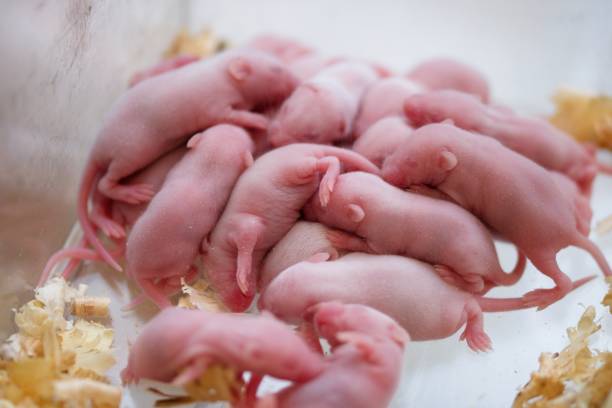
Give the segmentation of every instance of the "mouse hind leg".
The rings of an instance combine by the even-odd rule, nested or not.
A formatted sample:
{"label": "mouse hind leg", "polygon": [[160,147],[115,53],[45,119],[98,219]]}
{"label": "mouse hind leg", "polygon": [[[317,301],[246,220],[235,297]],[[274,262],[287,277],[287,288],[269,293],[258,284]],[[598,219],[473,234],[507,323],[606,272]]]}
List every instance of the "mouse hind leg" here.
{"label": "mouse hind leg", "polygon": [[126,168],[120,165],[117,161],[112,161],[107,170],[98,183],[98,188],[101,193],[112,199],[132,204],[138,204],[150,201],[155,193],[152,185],[144,183],[127,185],[120,184],[121,180],[139,170],[141,168]]}
{"label": "mouse hind leg", "polygon": [[477,301],[471,299],[466,303],[464,311],[466,320],[466,326],[463,332],[460,336],[460,340],[465,340],[470,348],[475,351],[488,351],[492,349],[491,345],[491,341],[488,335],[485,333],[484,328],[483,313]]}
{"label": "mouse hind leg", "polygon": [[125,238],[126,234],[124,227],[116,221],[110,216],[112,204],[112,200],[100,193],[99,189],[94,189],[92,197],[92,207],[90,217],[91,222],[107,236],[116,239],[120,239]]}
{"label": "mouse hind leg", "polygon": [[554,281],[555,287],[548,289],[538,289],[528,292],[522,296],[526,307],[536,307],[541,310],[560,300],[572,290],[573,284],[571,280],[565,273],[560,270],[555,257],[556,253],[551,256],[549,255],[538,257],[531,257],[529,258],[535,267],[541,272]]}
{"label": "mouse hind leg", "polygon": [[232,237],[237,249],[237,259],[236,280],[239,288],[243,295],[250,295],[254,293],[256,284],[256,278],[252,269],[253,253],[257,244],[264,230],[264,223],[259,217],[248,214],[241,214],[236,223],[236,227]]}

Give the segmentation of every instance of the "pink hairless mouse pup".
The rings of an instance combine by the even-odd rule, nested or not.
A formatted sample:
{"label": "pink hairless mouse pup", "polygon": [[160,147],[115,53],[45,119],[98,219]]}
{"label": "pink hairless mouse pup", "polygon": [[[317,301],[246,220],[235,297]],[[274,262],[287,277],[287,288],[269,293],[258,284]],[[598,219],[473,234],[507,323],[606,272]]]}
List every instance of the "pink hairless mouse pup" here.
{"label": "pink hairless mouse pup", "polygon": [[401,77],[391,77],[378,80],[369,86],[362,96],[358,113],[356,117],[353,132],[353,136],[357,139],[361,138],[368,129],[376,123],[385,118],[389,117],[404,116],[404,102],[410,96],[425,91],[425,88],[417,83]]}
{"label": "pink hairless mouse pup", "polygon": [[[430,265],[410,258],[392,255],[372,255],[360,253],[351,253],[333,261],[323,262],[301,262],[285,270],[271,282],[262,294],[259,301],[260,308],[268,310],[281,319],[293,323],[301,322],[309,308],[318,303],[333,300],[349,303],[359,303],[381,311],[397,321],[410,335],[412,339],[418,341],[445,338],[452,335],[465,325],[461,340],[466,340],[469,347],[476,351],[484,351],[490,348],[490,340],[484,331],[482,312],[496,312],[518,310],[526,307],[522,299],[494,299],[474,295],[447,284],[440,278]],[[578,287],[593,278],[589,277],[575,282],[573,288]]]}
{"label": "pink hairless mouse pup", "polygon": [[350,169],[358,169],[378,174],[379,169],[366,159],[352,151],[330,146],[311,144],[292,144],[271,151],[261,156],[239,179],[220,219],[210,236],[203,244],[204,260],[208,279],[226,305],[233,311],[245,310],[251,302],[255,291],[259,264],[265,255],[291,228],[300,217],[300,211],[313,194],[319,189],[318,197],[325,206],[341,169],[341,164]]}
{"label": "pink hairless mouse pup", "polygon": [[118,100],[106,119],[91,151],[81,182],[78,199],[78,216],[87,240],[105,260],[116,269],[121,269],[96,237],[94,228],[88,217],[87,202],[96,182],[100,192],[110,198],[134,204],[149,201],[155,192],[149,184],[125,185],[121,183],[124,178],[147,166],[165,153],[180,145],[190,136],[213,125],[225,122],[247,127],[266,128],[268,120],[263,116],[249,110],[279,103],[291,93],[297,81],[278,60],[266,54],[251,50],[224,52],[211,58],[151,78],[130,89]]}
{"label": "pink hairless mouse pup", "polygon": [[264,397],[254,406],[258,408],[270,407],[285,408],[335,408],[340,407],[363,408],[382,408],[387,407],[398,384],[402,369],[404,349],[409,340],[409,335],[391,318],[373,309],[363,305],[347,305],[336,302],[327,302],[316,305],[309,313],[313,315],[311,319],[320,336],[328,340],[332,348],[332,353],[325,360],[326,365],[322,373],[307,382],[290,386],[273,395]]}
{"label": "pink hairless mouse pup", "polygon": [[[258,286],[260,290],[266,287],[276,276],[289,267],[302,261],[319,261],[333,260],[344,254],[345,250],[337,247],[330,241],[329,236],[334,230],[322,224],[305,221],[298,221],[276,245],[269,252],[263,261],[259,275]],[[360,248],[365,252],[368,248],[366,242],[358,236],[352,236],[353,242],[350,243],[351,248]],[[345,233],[343,236],[345,240],[349,240],[350,235]]]}
{"label": "pink hairless mouse pup", "polygon": [[270,375],[277,378],[297,382],[308,381],[321,373],[324,368],[324,364],[320,355],[311,350],[303,340],[290,328],[269,315],[256,316],[220,313],[174,308],[168,308],[161,312],[146,325],[131,348],[127,366],[121,373],[122,381],[129,383],[143,379],[149,379],[183,385],[201,376],[211,364],[223,364],[241,371],[248,371],[255,375]]}
{"label": "pink hairless mouse pup", "polygon": [[390,154],[402,143],[409,138],[414,129],[406,122],[405,118],[397,116],[392,116],[381,119],[368,128],[355,142],[352,147],[353,150],[361,154],[378,166],[382,166],[384,159]]}
{"label": "pink hairless mouse pup", "polygon": [[494,138],[509,148],[551,170],[563,173],[575,181],[583,192],[589,195],[594,178],[598,170],[607,171],[604,166],[598,165],[594,151],[576,141],[544,120],[538,118],[521,116],[507,109],[503,110],[483,104],[477,99],[470,95],[454,91],[437,91],[409,97],[405,103],[405,114],[416,127],[435,122],[441,122],[449,118],[458,127]]}
{"label": "pink hairless mouse pup", "polygon": [[328,231],[328,238],[335,247],[351,251],[363,251],[363,244],[355,242],[353,235],[363,238],[369,250],[375,253],[401,255],[416,258],[433,264],[437,273],[447,281],[473,293],[483,293],[498,285],[512,285],[520,279],[525,267],[525,258],[521,253],[513,273],[505,273],[501,268],[492,238],[486,227],[472,214],[455,204],[404,191],[387,183],[379,177],[361,172],[351,172],[339,176],[327,206],[323,207],[313,199],[304,210],[306,218],[349,232],[351,236],[338,231]]}
{"label": "pink hairless mouse pup", "polygon": [[377,71],[368,64],[355,61],[347,61],[334,64],[322,70],[316,75],[307,81],[302,83],[283,104],[269,128],[269,140],[275,147],[295,142],[330,143],[350,139],[353,123],[357,113],[361,97],[367,86],[375,81],[378,77]]}
{"label": "pink hairless mouse pup", "polygon": [[406,75],[406,77],[422,85],[426,88],[432,90],[438,90],[449,89],[473,95],[485,103],[489,102],[490,96],[489,85],[484,75],[471,66],[449,58],[434,58],[425,61],[410,70]]}
{"label": "pink hairless mouse pup", "polygon": [[268,33],[262,34],[256,36],[246,44],[246,47],[256,49],[273,55],[285,63],[290,64],[295,61],[313,54],[314,53],[314,49],[292,38],[287,37],[277,34]]}
{"label": "pink hairless mouse pup", "polygon": [[494,139],[474,134],[446,124],[426,125],[415,131],[410,139],[384,161],[382,172],[385,180],[400,187],[407,187],[414,184],[426,184],[442,191],[517,246],[540,271],[552,279],[556,286],[551,289],[538,289],[525,295],[526,304],[544,308],[558,300],[571,291],[571,279],[561,271],[556,261],[556,255],[560,250],[569,246],[577,246],[589,252],[605,275],[610,276],[612,272],[604,256],[597,246],[580,232],[580,221],[574,205],[560,189],[547,170],[525,157],[505,147]]}
{"label": "pink hairless mouse pup", "polygon": [[187,144],[189,150],[168,174],[160,190],[155,196],[144,213],[135,224],[128,238],[126,258],[128,275],[135,279],[151,299],[160,307],[167,307],[171,304],[155,284],[157,280],[183,276],[196,269],[194,262],[199,253],[202,241],[214,227],[240,174],[253,163],[252,153],[254,145],[248,133],[241,128],[231,125],[217,125],[192,137]]}

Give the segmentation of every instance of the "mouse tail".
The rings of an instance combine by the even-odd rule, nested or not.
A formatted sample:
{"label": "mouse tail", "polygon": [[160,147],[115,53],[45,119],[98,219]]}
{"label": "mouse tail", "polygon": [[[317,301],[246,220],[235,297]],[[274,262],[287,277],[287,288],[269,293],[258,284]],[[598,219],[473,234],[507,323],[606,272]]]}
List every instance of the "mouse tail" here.
{"label": "mouse tail", "polygon": [[49,278],[51,272],[58,263],[64,259],[69,258],[81,260],[99,260],[99,255],[95,251],[82,247],[71,247],[62,249],[56,252],[50,257],[45,266],[37,285],[37,288],[43,285]]}
{"label": "mouse tail", "polygon": [[331,156],[335,156],[347,167],[351,169],[359,170],[378,175],[380,175],[380,169],[374,164],[369,160],[360,154],[350,150],[346,149],[339,148],[334,146],[323,146],[327,149],[325,153]]}
{"label": "mouse tail", "polygon": [[[502,312],[520,310],[530,308],[536,306],[527,306],[522,298],[497,298],[475,297],[483,312]],[[591,275],[572,282],[571,292],[572,291],[582,286],[595,278],[595,275]]]}
{"label": "mouse tail", "polygon": [[593,258],[596,262],[605,277],[612,276],[612,271],[609,264],[601,251],[597,245],[583,235],[578,234],[575,245],[583,249],[589,253]]}
{"label": "mouse tail", "polygon": [[500,270],[502,273],[495,277],[495,283],[499,285],[505,286],[509,286],[513,285],[519,281],[522,277],[526,268],[527,260],[526,256],[517,248],[517,260],[515,266],[511,272],[506,273]]}
{"label": "mouse tail", "polygon": [[612,164],[608,164],[597,161],[597,166],[598,172],[599,172],[610,175],[612,175]]}
{"label": "mouse tail", "polygon": [[88,215],[88,202],[93,188],[99,178],[100,174],[99,168],[95,164],[90,162],[87,166],[80,184],[77,206],[78,219],[83,230],[84,236],[87,240],[94,248],[103,260],[116,270],[121,272],[122,268],[114,259],[106,249],[97,236],[96,231]]}

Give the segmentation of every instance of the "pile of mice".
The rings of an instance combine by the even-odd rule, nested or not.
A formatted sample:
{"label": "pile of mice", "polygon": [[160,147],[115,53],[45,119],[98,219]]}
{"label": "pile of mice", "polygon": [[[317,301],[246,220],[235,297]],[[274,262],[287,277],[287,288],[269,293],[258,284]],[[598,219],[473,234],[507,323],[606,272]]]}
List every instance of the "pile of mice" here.
{"label": "pile of mice", "polygon": [[[492,344],[483,327],[483,313],[548,307],[594,277],[571,280],[558,266],[554,257],[562,249],[573,245],[589,252],[607,277],[612,272],[601,250],[588,238],[592,214],[590,203],[593,182],[598,172],[611,173],[611,167],[597,161],[594,147],[581,144],[542,119],[517,114],[507,107],[492,103],[487,82],[474,68],[444,58],[423,62],[402,76],[378,63],[351,57],[322,55],[304,44],[280,36],[262,35],[245,44],[207,58],[176,56],[136,75],[105,118],[83,174],[78,197],[78,217],[85,236],[79,246],[59,251],[50,261],[40,282],[59,259],[72,258],[62,275],[68,278],[80,260],[103,260],[117,270],[123,270],[116,259],[124,256],[127,276],[144,291],[129,307],[149,298],[164,310],[145,327],[133,346],[122,379],[128,383],[144,378],[191,386],[213,370],[225,379],[224,392],[211,392],[209,398],[229,400],[236,406],[318,407],[387,407],[401,374],[401,357],[407,342],[445,338],[466,326],[460,338],[474,351],[487,351]],[[174,308],[169,297],[200,276],[200,259],[210,288],[228,312],[244,312],[258,295],[261,314],[246,315]],[[514,285],[522,276],[527,260],[556,283],[552,289],[536,289],[516,298],[500,299],[483,296],[493,287]],[[516,245],[518,257],[512,272],[504,272],[495,252],[494,237]],[[258,385],[266,375],[292,382],[280,392],[258,397]],[[331,354],[322,354],[320,338],[331,344]],[[114,242],[114,250],[107,250],[98,233]],[[297,334],[287,323],[299,325]]]}

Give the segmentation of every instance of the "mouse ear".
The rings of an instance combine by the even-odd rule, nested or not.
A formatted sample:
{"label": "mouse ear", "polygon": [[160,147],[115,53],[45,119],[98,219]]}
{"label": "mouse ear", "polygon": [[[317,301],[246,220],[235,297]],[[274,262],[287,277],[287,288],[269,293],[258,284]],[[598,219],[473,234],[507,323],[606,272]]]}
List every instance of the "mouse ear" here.
{"label": "mouse ear", "polygon": [[244,168],[247,169],[252,166],[254,162],[254,158],[252,153],[249,151],[245,151],[243,157]]}
{"label": "mouse ear", "polygon": [[252,67],[250,63],[245,59],[241,57],[237,57],[230,61],[228,68],[229,73],[234,79],[238,81],[242,81],[248,77],[252,72]]}
{"label": "mouse ear", "polygon": [[192,148],[196,146],[202,137],[202,132],[201,132],[194,135],[188,140],[187,144],[187,148],[191,149]]}
{"label": "mouse ear", "polygon": [[349,204],[347,207],[347,213],[350,220],[356,223],[357,223],[361,222],[364,218],[365,217],[365,213],[364,209],[360,206],[356,204]]}
{"label": "mouse ear", "polygon": [[438,165],[441,169],[445,171],[449,171],[455,168],[458,164],[458,160],[455,154],[447,150],[444,150],[439,153],[438,160]]}

